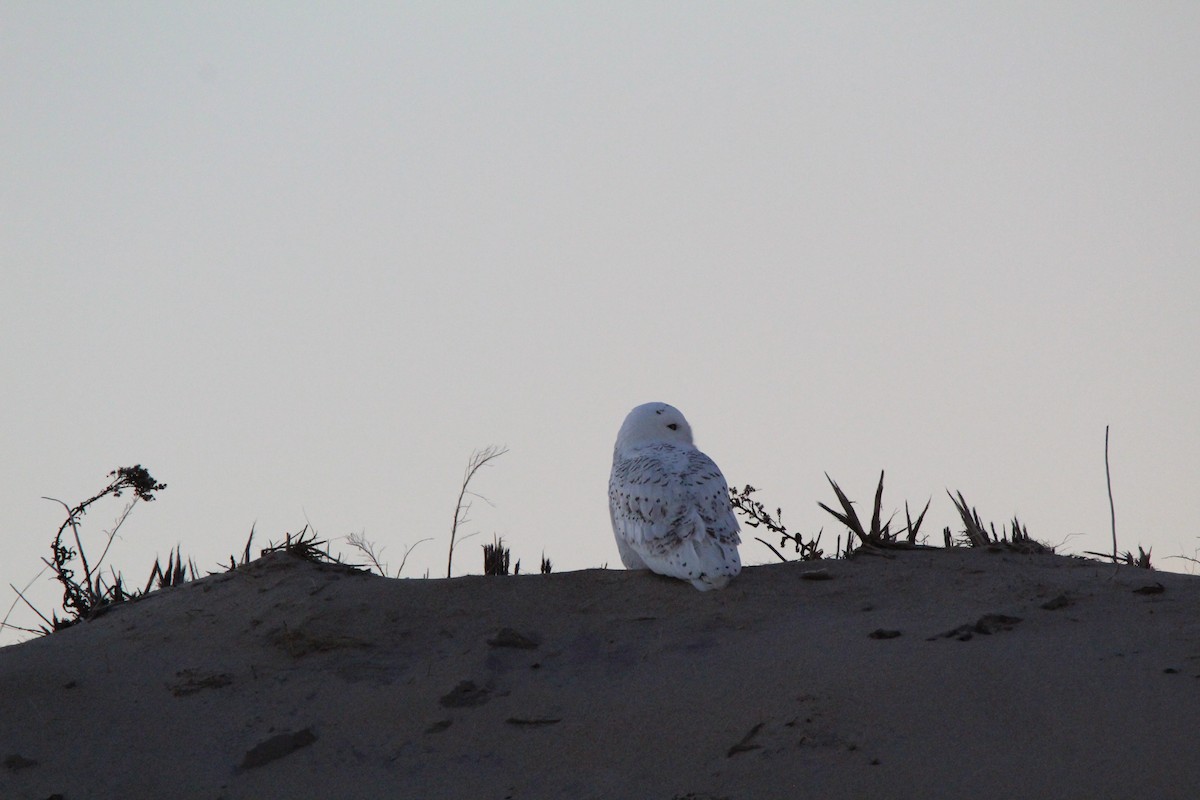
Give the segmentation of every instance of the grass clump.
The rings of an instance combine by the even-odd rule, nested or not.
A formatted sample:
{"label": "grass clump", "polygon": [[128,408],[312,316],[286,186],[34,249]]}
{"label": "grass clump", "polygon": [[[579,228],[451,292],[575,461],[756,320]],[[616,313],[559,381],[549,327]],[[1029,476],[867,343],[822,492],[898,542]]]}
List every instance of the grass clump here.
{"label": "grass clump", "polygon": [[916,540],[931,502],[931,497],[914,523],[906,501],[905,506],[906,524],[904,528],[892,528],[894,513],[886,522],[882,521],[882,497],[885,473],[882,470],[875,494],[870,528],[865,527],[858,516],[853,503],[830,476],[826,476],[834,491],[842,508],[839,512],[819,501],[818,505],[845,525],[849,531],[845,551],[841,554],[847,557],[855,552],[854,538],[858,537],[859,545],[881,549],[911,549],[919,547]]}
{"label": "grass clump", "polygon": [[[817,503],[821,508],[833,516],[849,530],[844,548],[839,537],[833,558],[845,558],[851,556],[863,546],[876,549],[912,549],[925,546],[916,542],[931,499],[914,521],[908,507],[905,503],[905,525],[893,526],[894,514],[884,522],[882,511],[882,498],[884,475],[882,471],[875,495],[870,526],[864,525],[855,508],[854,504],[836,482],[826,474],[840,505],[839,511],[823,503]],[[779,537],[779,549],[760,537],[754,538],[769,549],[782,561],[790,560],[781,552],[790,546],[799,561],[819,560],[826,556],[820,545],[823,529],[810,538],[788,531],[782,520],[782,510],[777,508],[773,515],[762,502],[753,496],[757,489],[747,484],[742,489],[730,488],[730,501],[734,510],[748,527],[763,528]]]}
{"label": "grass clump", "polygon": [[[493,543],[483,545],[484,575],[489,576],[506,576],[510,574],[511,552],[510,548],[504,546],[503,539],[494,537]],[[541,574],[550,574],[552,570],[552,562],[542,553],[539,570]],[[512,565],[512,575],[520,575],[520,559]]]}
{"label": "grass clump", "polygon": [[[949,494],[964,524],[964,529],[960,543],[973,547],[999,547],[1025,553],[1054,553],[1054,548],[1030,538],[1027,529],[1014,514],[1009,528],[1002,527],[998,533],[994,523],[985,527],[977,510],[969,506],[960,490],[957,494]],[[947,528],[946,538],[948,547],[954,544]]]}
{"label": "grass clump", "polygon": [[342,561],[339,557],[332,554],[327,540],[319,539],[317,533],[309,525],[305,525],[300,531],[294,534],[285,532],[285,540],[277,544],[272,542],[260,551],[260,557],[279,552],[284,552],[310,562],[317,563],[331,563],[361,568],[361,565],[352,565]]}
{"label": "grass clump", "polygon": [[[932,502],[931,497],[919,514],[913,519],[909,505],[905,501],[903,522],[898,524],[895,511],[885,519],[883,511],[883,491],[885,472],[881,471],[875,492],[868,525],[859,514],[855,503],[827,473],[826,477],[839,503],[837,508],[818,501],[820,507],[848,529],[844,548],[840,536],[833,558],[848,558],[861,552],[875,552],[900,549],[923,549],[931,547],[918,537]],[[1027,553],[1053,553],[1055,548],[1034,540],[1015,515],[1008,527],[996,528],[995,524],[985,524],[977,511],[967,503],[961,492],[948,493],[963,522],[964,528],[958,538],[945,527],[944,538],[946,548],[960,546],[1000,548]],[[762,527],[780,537],[779,549],[761,538],[754,537],[783,561],[789,560],[779,551],[791,545],[801,560],[815,560],[825,557],[819,546],[821,532],[807,540],[788,531],[782,521],[781,508],[772,514],[753,495],[758,490],[747,484],[742,490],[730,489],[732,507],[748,527]],[[1117,557],[1096,553],[1089,553],[1136,566],[1149,566],[1149,553],[1139,549],[1138,557],[1128,553]]]}
{"label": "grass clump", "polygon": [[[1136,556],[1130,551],[1115,554],[1092,551],[1083,551],[1088,555],[1096,556],[1101,559],[1108,560],[1115,564],[1133,566],[1145,569],[1154,569],[1151,563],[1151,550],[1145,550],[1140,545]],[[1196,562],[1196,559],[1180,556],[1176,557]]]}
{"label": "grass clump", "polygon": [[[509,574],[511,550],[503,545],[503,539],[494,539],[493,543],[483,545],[484,569],[484,574],[488,576],[504,576]],[[517,574],[519,574],[519,560],[517,566]]]}

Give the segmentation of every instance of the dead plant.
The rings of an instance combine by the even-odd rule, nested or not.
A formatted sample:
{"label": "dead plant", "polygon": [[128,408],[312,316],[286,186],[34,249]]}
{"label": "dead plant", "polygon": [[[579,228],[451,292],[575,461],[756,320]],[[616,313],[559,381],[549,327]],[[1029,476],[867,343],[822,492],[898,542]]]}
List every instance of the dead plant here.
{"label": "dead plant", "polygon": [[[484,574],[488,576],[505,576],[509,574],[510,556],[510,549],[503,546],[503,538],[494,538],[493,543],[483,545],[484,563]],[[516,568],[519,575],[519,561]]]}
{"label": "dead plant", "polygon": [[451,577],[452,560],[459,527],[469,521],[466,516],[470,509],[471,503],[465,500],[467,495],[488,501],[480,495],[469,491],[469,484],[479,469],[487,465],[492,461],[508,452],[508,448],[493,445],[473,453],[466,467],[453,517],[447,564],[447,578]]}
{"label": "dead plant", "polygon": [[[365,535],[351,533],[345,537],[348,544],[361,552],[367,558],[367,566],[382,577],[391,577],[387,563],[382,561],[383,551],[387,548],[377,548],[374,542],[366,540]],[[432,536],[420,540],[405,548],[399,567],[394,575],[395,579],[401,577],[409,555],[416,546],[424,542],[432,541]]]}
{"label": "dead plant", "polygon": [[278,552],[284,552],[314,563],[325,563],[340,564],[357,568],[359,565],[347,564],[330,552],[328,541],[319,539],[317,533],[307,524],[297,534],[285,533],[285,540],[277,544],[269,543],[267,547],[261,550],[260,556],[264,556]]}
{"label": "dead plant", "polygon": [[914,522],[911,517],[907,503],[905,505],[905,515],[906,525],[901,529],[892,529],[893,514],[886,522],[882,521],[882,497],[885,474],[882,470],[875,495],[870,529],[864,526],[855,509],[853,503],[830,476],[825,474],[839,501],[841,512],[821,503],[817,504],[849,529],[846,546],[843,551],[839,545],[839,557],[848,557],[855,552],[854,536],[858,538],[859,544],[881,549],[914,549],[922,546],[916,540],[922,524],[931,503],[931,498]]}
{"label": "dead plant", "polygon": [[[1054,553],[1054,548],[1032,539],[1015,514],[1008,529],[1002,526],[998,532],[994,523],[985,526],[978,512],[966,502],[961,491],[955,495],[947,491],[963,522],[964,526],[961,543],[973,547],[998,547],[1028,553]],[[946,533],[949,547],[952,543],[948,527]]]}
{"label": "dead plant", "polygon": [[769,549],[782,561],[789,561],[780,551],[791,544],[800,561],[817,560],[822,558],[824,554],[819,546],[821,531],[813,538],[806,540],[801,534],[789,532],[783,522],[781,509],[777,508],[773,516],[762,503],[752,496],[759,490],[747,483],[740,491],[735,487],[729,489],[730,500],[733,510],[742,517],[745,525],[755,528],[761,527],[780,537],[779,550],[761,537],[753,537]]}

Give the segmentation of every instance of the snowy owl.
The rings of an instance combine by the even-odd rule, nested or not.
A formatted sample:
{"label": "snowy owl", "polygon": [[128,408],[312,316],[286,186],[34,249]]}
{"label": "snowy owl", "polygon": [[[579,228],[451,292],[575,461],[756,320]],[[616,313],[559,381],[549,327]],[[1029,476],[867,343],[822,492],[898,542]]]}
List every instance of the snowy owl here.
{"label": "snowy owl", "polygon": [[688,581],[700,591],[723,588],[740,570],[738,524],[732,510],[726,480],[715,463],[693,445],[692,430],[680,411],[668,404],[658,402],[639,405],[629,413],[618,433],[609,485],[610,516],[622,563],[629,569],[644,569]]}

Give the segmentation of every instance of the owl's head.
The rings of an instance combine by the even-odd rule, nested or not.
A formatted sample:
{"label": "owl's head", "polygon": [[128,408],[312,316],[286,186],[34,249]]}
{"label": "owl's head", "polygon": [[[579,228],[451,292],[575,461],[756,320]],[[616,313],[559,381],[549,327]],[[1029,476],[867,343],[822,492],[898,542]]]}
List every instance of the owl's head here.
{"label": "owl's head", "polygon": [[616,449],[620,450],[655,443],[667,442],[671,443],[691,445],[693,440],[691,427],[680,411],[671,405],[659,401],[636,406],[626,417],[617,436]]}

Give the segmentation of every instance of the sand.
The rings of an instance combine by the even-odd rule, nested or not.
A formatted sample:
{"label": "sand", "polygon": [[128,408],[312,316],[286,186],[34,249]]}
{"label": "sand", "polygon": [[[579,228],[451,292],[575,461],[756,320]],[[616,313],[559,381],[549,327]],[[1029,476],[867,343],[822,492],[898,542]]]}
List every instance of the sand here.
{"label": "sand", "polygon": [[150,595],[60,633],[0,649],[0,798],[84,800],[110,798],[692,798],[1192,798],[1200,795],[1200,579],[1053,555],[958,549],[863,554],[854,559],[749,567],[725,591],[700,593],[683,583],[636,572],[597,570],[547,575],[420,580],[386,579],[277,552],[239,569]]}

